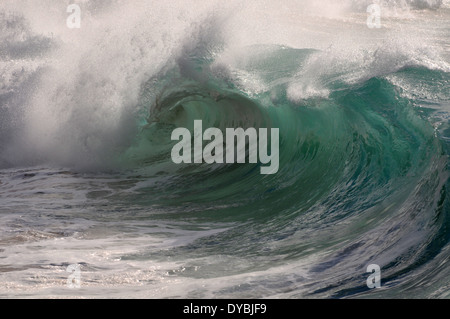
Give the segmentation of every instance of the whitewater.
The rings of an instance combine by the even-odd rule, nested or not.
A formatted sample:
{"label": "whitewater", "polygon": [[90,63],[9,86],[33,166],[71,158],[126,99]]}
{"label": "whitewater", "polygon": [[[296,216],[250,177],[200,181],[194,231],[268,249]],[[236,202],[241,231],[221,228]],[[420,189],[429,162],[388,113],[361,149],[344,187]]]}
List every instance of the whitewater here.
{"label": "whitewater", "polygon": [[[450,2],[446,0],[339,0],[233,1],[175,0],[171,1],[79,0],[1,0],[0,15],[0,298],[450,298],[450,204],[449,200],[450,108]],[[261,163],[174,163],[170,155],[176,141],[171,140],[172,131],[181,127],[194,132],[194,122],[201,120],[204,128],[279,129],[279,162],[276,174],[260,175]],[[381,286],[373,289],[368,284],[368,265],[379,265]],[[379,27],[369,26],[367,6],[375,3],[380,10]],[[80,7],[80,27],[69,27],[70,3]]]}

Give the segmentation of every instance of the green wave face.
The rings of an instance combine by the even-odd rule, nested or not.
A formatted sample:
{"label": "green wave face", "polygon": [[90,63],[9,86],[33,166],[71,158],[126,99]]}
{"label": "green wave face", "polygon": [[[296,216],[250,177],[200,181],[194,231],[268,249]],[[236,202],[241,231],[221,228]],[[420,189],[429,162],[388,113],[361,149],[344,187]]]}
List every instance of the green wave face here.
{"label": "green wave face", "polygon": [[[179,196],[170,200],[171,204],[195,201],[205,197],[205,204],[215,205],[222,197],[225,203],[253,202],[285,203],[287,213],[301,213],[338,191],[342,196],[337,204],[356,202],[357,210],[364,201],[372,204],[393,195],[392,190],[396,190],[397,183],[416,184],[422,177],[423,172],[437,161],[442,151],[431,124],[415,108],[414,101],[401,97],[399,89],[384,78],[378,77],[356,84],[332,83],[330,96],[310,98],[292,103],[286,92],[295,67],[314,52],[309,50],[272,49],[270,53],[255,59],[248,68],[253,72],[258,70],[268,85],[266,91],[250,95],[241,90],[226,73],[216,72],[209,62],[191,59],[188,72],[178,65],[158,78],[150,80],[144,89],[141,102],[143,111],[140,120],[140,132],[134,143],[123,156],[123,160],[129,165],[140,167],[149,174],[166,175],[178,178],[176,184],[169,183],[173,193]],[[188,164],[176,165],[172,162],[170,152],[176,142],[171,140],[171,133],[175,128],[186,127],[193,133],[194,120],[203,120],[203,128],[216,127],[225,132],[225,128],[280,128],[280,168],[278,173],[272,176],[260,176],[257,164]],[[190,196],[184,193],[183,183],[188,183]],[[282,61],[287,65],[277,68],[278,61]]]}
{"label": "green wave face", "polygon": [[[445,146],[428,119],[426,109],[417,107],[417,101],[402,96],[400,88],[383,76],[351,84],[336,80],[329,81],[329,95],[291,101],[287,91],[296,66],[304,62],[315,51],[280,48],[270,49],[270,54],[256,55],[246,67],[253,73],[257,71],[268,85],[266,89],[256,94],[248,94],[240,88],[229,74],[213,67],[213,61],[194,59],[179,64],[156,79],[151,79],[143,90],[140,132],[133,144],[121,158],[125,164],[154,182],[133,192],[133,203],[165,208],[164,219],[182,220],[191,219],[216,223],[225,222],[240,223],[230,231],[217,235],[217,243],[212,249],[208,241],[198,243],[205,253],[221,251],[239,255],[256,257],[271,256],[257,265],[259,269],[271,268],[274,263],[302,258],[331,249],[332,253],[326,262],[316,266],[312,271],[324,276],[343,263],[350,267],[358,267],[373,260],[389,258],[389,254],[406,259],[404,263],[392,261],[384,268],[392,281],[409,267],[417,267],[425,255],[437,255],[449,234],[447,227],[449,219]],[[194,120],[203,119],[203,127],[234,128],[280,128],[280,161],[278,174],[261,176],[258,164],[190,164],[174,165],[169,154],[175,142],[171,141],[171,132],[178,127],[186,127],[192,131]],[[443,82],[448,81],[448,74],[419,68],[407,68],[396,73],[406,80],[419,74],[424,79],[440,75]],[[347,273],[340,278],[349,283],[338,288],[330,286],[313,293],[340,296],[346,295],[346,286],[354,293],[354,284]],[[265,244],[253,239],[262,236],[267,239]],[[180,255],[191,254],[185,247]],[[442,241],[436,244],[436,237]]]}

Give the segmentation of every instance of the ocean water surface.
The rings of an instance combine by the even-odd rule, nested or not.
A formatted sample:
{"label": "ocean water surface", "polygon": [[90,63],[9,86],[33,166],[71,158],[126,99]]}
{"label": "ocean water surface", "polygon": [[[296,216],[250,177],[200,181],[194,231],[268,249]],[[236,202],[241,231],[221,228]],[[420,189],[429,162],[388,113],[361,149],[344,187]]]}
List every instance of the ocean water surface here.
{"label": "ocean water surface", "polygon": [[[2,0],[0,10],[0,298],[450,298],[449,122],[450,112],[450,1],[379,1],[380,27],[369,27],[367,9],[371,1],[292,0],[286,1],[162,1],[80,0],[80,28],[69,28],[68,1]],[[194,120],[203,120],[203,128],[279,128],[279,170],[276,174],[260,175],[260,164],[173,164],[171,132],[180,126],[193,130]],[[380,265],[381,288],[369,289],[367,266]]]}

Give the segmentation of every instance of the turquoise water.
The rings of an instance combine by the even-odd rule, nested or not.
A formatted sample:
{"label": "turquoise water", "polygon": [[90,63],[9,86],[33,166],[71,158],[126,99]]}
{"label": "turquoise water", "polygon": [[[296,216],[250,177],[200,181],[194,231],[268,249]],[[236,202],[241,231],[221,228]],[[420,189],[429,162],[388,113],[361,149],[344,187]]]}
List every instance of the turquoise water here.
{"label": "turquoise water", "polygon": [[[120,28],[106,27],[87,38],[70,38],[80,52],[74,53],[56,40],[36,37],[24,18],[1,15],[6,24],[5,46],[16,48],[18,42],[31,51],[1,55],[5,77],[0,99],[2,152],[0,159],[0,297],[76,297],[217,298],[448,298],[450,219],[448,171],[449,140],[448,117],[449,111],[448,8],[443,4],[437,8],[410,11],[401,16],[391,14],[383,30],[369,30],[358,6],[339,19],[305,14],[306,22],[316,30],[302,37],[319,37],[318,44],[304,47],[271,34],[268,40],[238,46],[224,34],[246,34],[243,22],[231,33],[232,19],[217,25],[208,18],[188,32],[184,24],[149,28],[141,19],[122,21]],[[272,175],[260,175],[260,164],[173,164],[171,133],[177,126],[193,130],[194,120],[203,120],[203,128],[280,128],[279,171]],[[380,265],[382,288],[373,290],[366,286],[368,264]],[[81,288],[67,288],[68,265],[80,264]],[[106,22],[115,12],[91,5],[92,21]],[[155,10],[171,22],[172,17],[161,3]],[[403,40],[397,32],[410,33],[418,28],[424,32]],[[354,47],[336,39],[327,24]],[[366,41],[370,31],[384,41]],[[126,41],[127,49],[114,45],[114,41]],[[177,22],[191,23],[190,17],[176,18]],[[133,10],[123,3],[117,10]],[[289,15],[280,9],[278,15]]]}

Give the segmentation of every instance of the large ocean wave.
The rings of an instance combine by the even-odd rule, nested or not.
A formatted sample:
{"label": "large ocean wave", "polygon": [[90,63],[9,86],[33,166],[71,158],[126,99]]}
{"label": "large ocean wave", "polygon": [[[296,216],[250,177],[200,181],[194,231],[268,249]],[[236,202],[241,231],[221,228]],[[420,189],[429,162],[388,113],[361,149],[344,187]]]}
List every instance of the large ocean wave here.
{"label": "large ocean wave", "polygon": [[[225,5],[212,1],[183,1],[170,6],[161,0],[148,5],[144,2],[84,1],[81,30],[64,28],[65,5],[43,0],[54,10],[44,11],[39,3],[26,7],[21,1],[7,1],[0,6],[0,66],[3,75],[0,90],[0,160],[5,214],[16,214],[17,188],[28,195],[29,188],[16,180],[34,178],[39,186],[56,174],[79,176],[74,184],[63,185],[78,193],[85,183],[86,193],[80,197],[96,209],[81,218],[106,224],[120,220],[147,223],[164,221],[179,228],[181,233],[206,226],[217,231],[183,243],[125,253],[119,258],[125,261],[177,262],[184,271],[168,271],[171,276],[202,281],[205,293],[195,285],[185,296],[244,297],[377,297],[448,297],[448,261],[450,213],[448,187],[448,124],[450,71],[448,45],[448,3],[444,1],[380,1],[386,17],[380,30],[366,27],[367,3],[352,1],[290,1],[281,6],[268,1],[231,2]],[[280,161],[277,175],[260,175],[259,164],[173,164],[171,133],[177,126],[193,130],[194,120],[203,119],[203,127],[234,128],[280,128]],[[366,266],[377,263],[382,269],[383,289],[372,291],[366,285]],[[52,19],[42,20],[47,13]]]}

